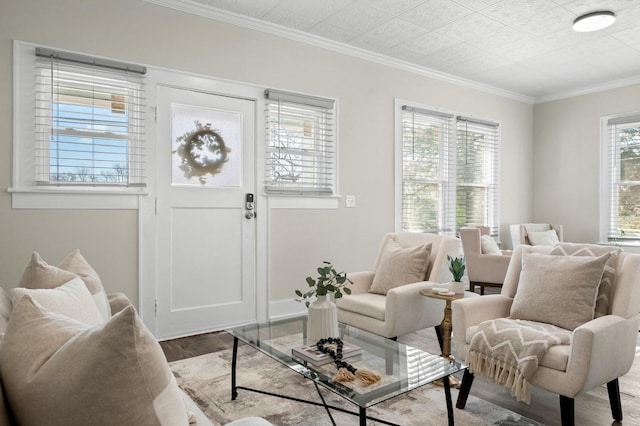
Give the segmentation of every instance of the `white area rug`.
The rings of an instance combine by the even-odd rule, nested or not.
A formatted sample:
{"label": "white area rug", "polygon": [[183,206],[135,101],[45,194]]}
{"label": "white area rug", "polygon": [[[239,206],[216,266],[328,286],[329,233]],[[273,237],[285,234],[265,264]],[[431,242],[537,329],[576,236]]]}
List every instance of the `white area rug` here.
{"label": "white area rug", "polygon": [[[236,401],[231,401],[231,349],[178,361],[169,364],[181,388],[192,397],[209,419],[218,424],[224,424],[242,417],[253,416],[264,417],[275,425],[331,425],[331,421],[323,408],[240,389]],[[312,382],[247,345],[240,344],[238,352],[237,385],[249,387],[320,402],[319,397]],[[381,403],[366,410],[369,416],[404,425],[447,425],[447,417],[444,389],[434,385],[427,385],[413,391]],[[541,425],[536,422],[470,395],[465,410],[454,409],[455,425],[499,425],[503,426],[528,425]],[[331,392],[321,388],[327,403],[357,412],[357,407]],[[358,417],[333,410],[332,414],[337,425],[358,425]],[[457,389],[452,389],[452,397],[454,404],[458,394]],[[369,420],[367,424],[378,424]]]}

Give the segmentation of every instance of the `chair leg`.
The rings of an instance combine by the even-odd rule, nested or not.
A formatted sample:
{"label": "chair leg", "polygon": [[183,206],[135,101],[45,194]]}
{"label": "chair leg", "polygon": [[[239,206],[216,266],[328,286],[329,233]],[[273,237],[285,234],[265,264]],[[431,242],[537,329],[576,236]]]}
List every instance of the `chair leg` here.
{"label": "chair leg", "polygon": [[473,292],[475,291],[474,289],[475,285],[473,281],[470,281],[469,284],[469,288],[470,290],[468,291]]}
{"label": "chair leg", "polygon": [[467,401],[474,378],[474,374],[467,369],[465,369],[461,385],[460,384],[458,397],[456,403],[456,408],[460,409],[464,409]]}
{"label": "chair leg", "polygon": [[485,293],[485,287],[486,286],[482,285],[479,287],[481,288],[480,293],[480,295],[484,295]]}
{"label": "chair leg", "polygon": [[574,426],[575,422],[574,409],[574,399],[561,395],[560,396],[560,400],[561,422],[562,426]]}
{"label": "chair leg", "polygon": [[623,418],[619,388],[618,378],[607,383],[607,386],[610,404],[612,415],[614,420],[620,422]]}

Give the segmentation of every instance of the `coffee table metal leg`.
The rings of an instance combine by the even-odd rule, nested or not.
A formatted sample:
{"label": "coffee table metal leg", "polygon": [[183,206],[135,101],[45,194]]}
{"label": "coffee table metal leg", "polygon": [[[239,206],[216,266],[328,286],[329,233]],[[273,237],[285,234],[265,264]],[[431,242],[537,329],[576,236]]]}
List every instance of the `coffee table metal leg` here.
{"label": "coffee table metal leg", "polygon": [[367,418],[366,413],[366,408],[362,407],[360,407],[359,410],[359,425],[362,426],[366,426],[366,422]]}
{"label": "coffee table metal leg", "polygon": [[444,388],[445,392],[447,409],[448,419],[448,426],[454,426],[454,419],[452,399],[451,394],[449,376],[445,376],[443,379]]}
{"label": "coffee table metal leg", "polygon": [[314,385],[325,409],[325,410],[329,417],[333,426],[336,426],[336,423],[331,413],[330,408],[327,404],[323,396],[317,383],[317,382],[314,381]]}
{"label": "coffee table metal leg", "polygon": [[232,362],[231,383],[232,387],[231,392],[231,396],[232,400],[235,400],[237,396],[236,377],[236,366],[237,356],[238,342],[238,338],[234,336]]}

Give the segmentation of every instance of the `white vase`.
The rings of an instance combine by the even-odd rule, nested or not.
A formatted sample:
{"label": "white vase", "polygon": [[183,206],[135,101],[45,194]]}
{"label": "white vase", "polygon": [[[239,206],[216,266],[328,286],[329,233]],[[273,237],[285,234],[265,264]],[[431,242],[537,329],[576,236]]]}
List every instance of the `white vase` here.
{"label": "white vase", "polygon": [[307,336],[308,344],[314,344],[319,340],[323,338],[334,337],[339,337],[339,331],[337,317],[337,311],[335,303],[327,299],[327,296],[317,296],[317,299],[308,307]]}
{"label": "white vase", "polygon": [[451,289],[454,293],[459,294],[463,294],[465,291],[465,283],[463,282],[458,282],[455,281],[451,282]]}

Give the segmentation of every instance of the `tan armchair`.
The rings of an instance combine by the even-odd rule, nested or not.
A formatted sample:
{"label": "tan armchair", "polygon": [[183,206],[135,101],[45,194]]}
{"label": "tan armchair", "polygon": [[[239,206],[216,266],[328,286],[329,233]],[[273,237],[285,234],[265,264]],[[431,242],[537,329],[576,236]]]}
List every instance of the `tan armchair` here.
{"label": "tan armchair", "polygon": [[512,246],[514,249],[519,245],[523,244],[528,245],[539,245],[534,241],[532,241],[533,237],[529,234],[539,235],[550,230],[554,230],[559,242],[563,242],[563,226],[558,224],[530,223],[518,224],[510,225],[510,230],[512,242]]}
{"label": "tan armchair", "polygon": [[[634,360],[640,318],[640,254],[621,252],[611,260],[614,265],[596,277],[603,277],[610,272],[611,281],[615,282],[603,311],[597,302],[595,308],[595,318],[577,326],[573,331],[569,330],[566,344],[556,344],[550,347],[528,381],[531,385],[559,394],[562,426],[574,425],[574,398],[606,383],[608,388],[612,415],[617,422],[623,420],[619,393],[618,378],[628,372]],[[519,286],[526,275],[522,266],[523,253],[556,254],[553,246],[529,247],[522,245],[515,250],[500,294],[454,301],[452,305],[453,319],[453,339],[458,359],[470,363],[470,344],[484,321],[513,316],[512,308]],[[463,409],[475,375],[466,369],[456,407]],[[613,248],[585,244],[575,245],[574,256],[580,250],[589,250],[596,253]],[[576,278],[576,285],[584,285],[584,280]],[[575,304],[578,296],[573,294],[571,304]],[[606,284],[603,278],[596,291]],[[530,305],[534,313],[540,306]],[[545,324],[533,321],[534,326],[541,326]],[[474,342],[484,341],[486,335]],[[496,344],[493,348],[507,346]],[[558,297],[554,290],[552,297]],[[517,340],[523,338],[519,334]]]}
{"label": "tan armchair", "polygon": [[[469,280],[469,290],[473,292],[476,285],[480,287],[480,294],[484,296],[485,286],[494,287],[501,287],[503,283],[509,263],[511,259],[511,251],[504,250],[499,250],[496,244],[494,250],[487,250],[483,253],[481,238],[489,237],[490,231],[488,227],[466,227],[460,229],[460,237],[465,258],[466,270]],[[489,254],[485,252],[491,252],[494,254]]]}
{"label": "tan armchair", "polygon": [[[429,327],[439,326],[443,317],[444,301],[426,297],[419,294],[420,290],[434,286],[438,283],[447,283],[453,279],[448,269],[447,255],[454,257],[461,256],[460,240],[454,237],[423,233],[391,233],[384,236],[372,271],[348,273],[348,277],[353,281],[352,294],[336,300],[339,321],[388,338],[392,338]],[[420,273],[421,277],[412,282],[394,287],[394,280],[405,273],[400,271],[381,284],[391,286],[385,294],[371,292],[373,284],[377,284],[381,277],[389,275],[387,256],[390,247],[413,250],[426,244],[431,244],[426,270]]]}

